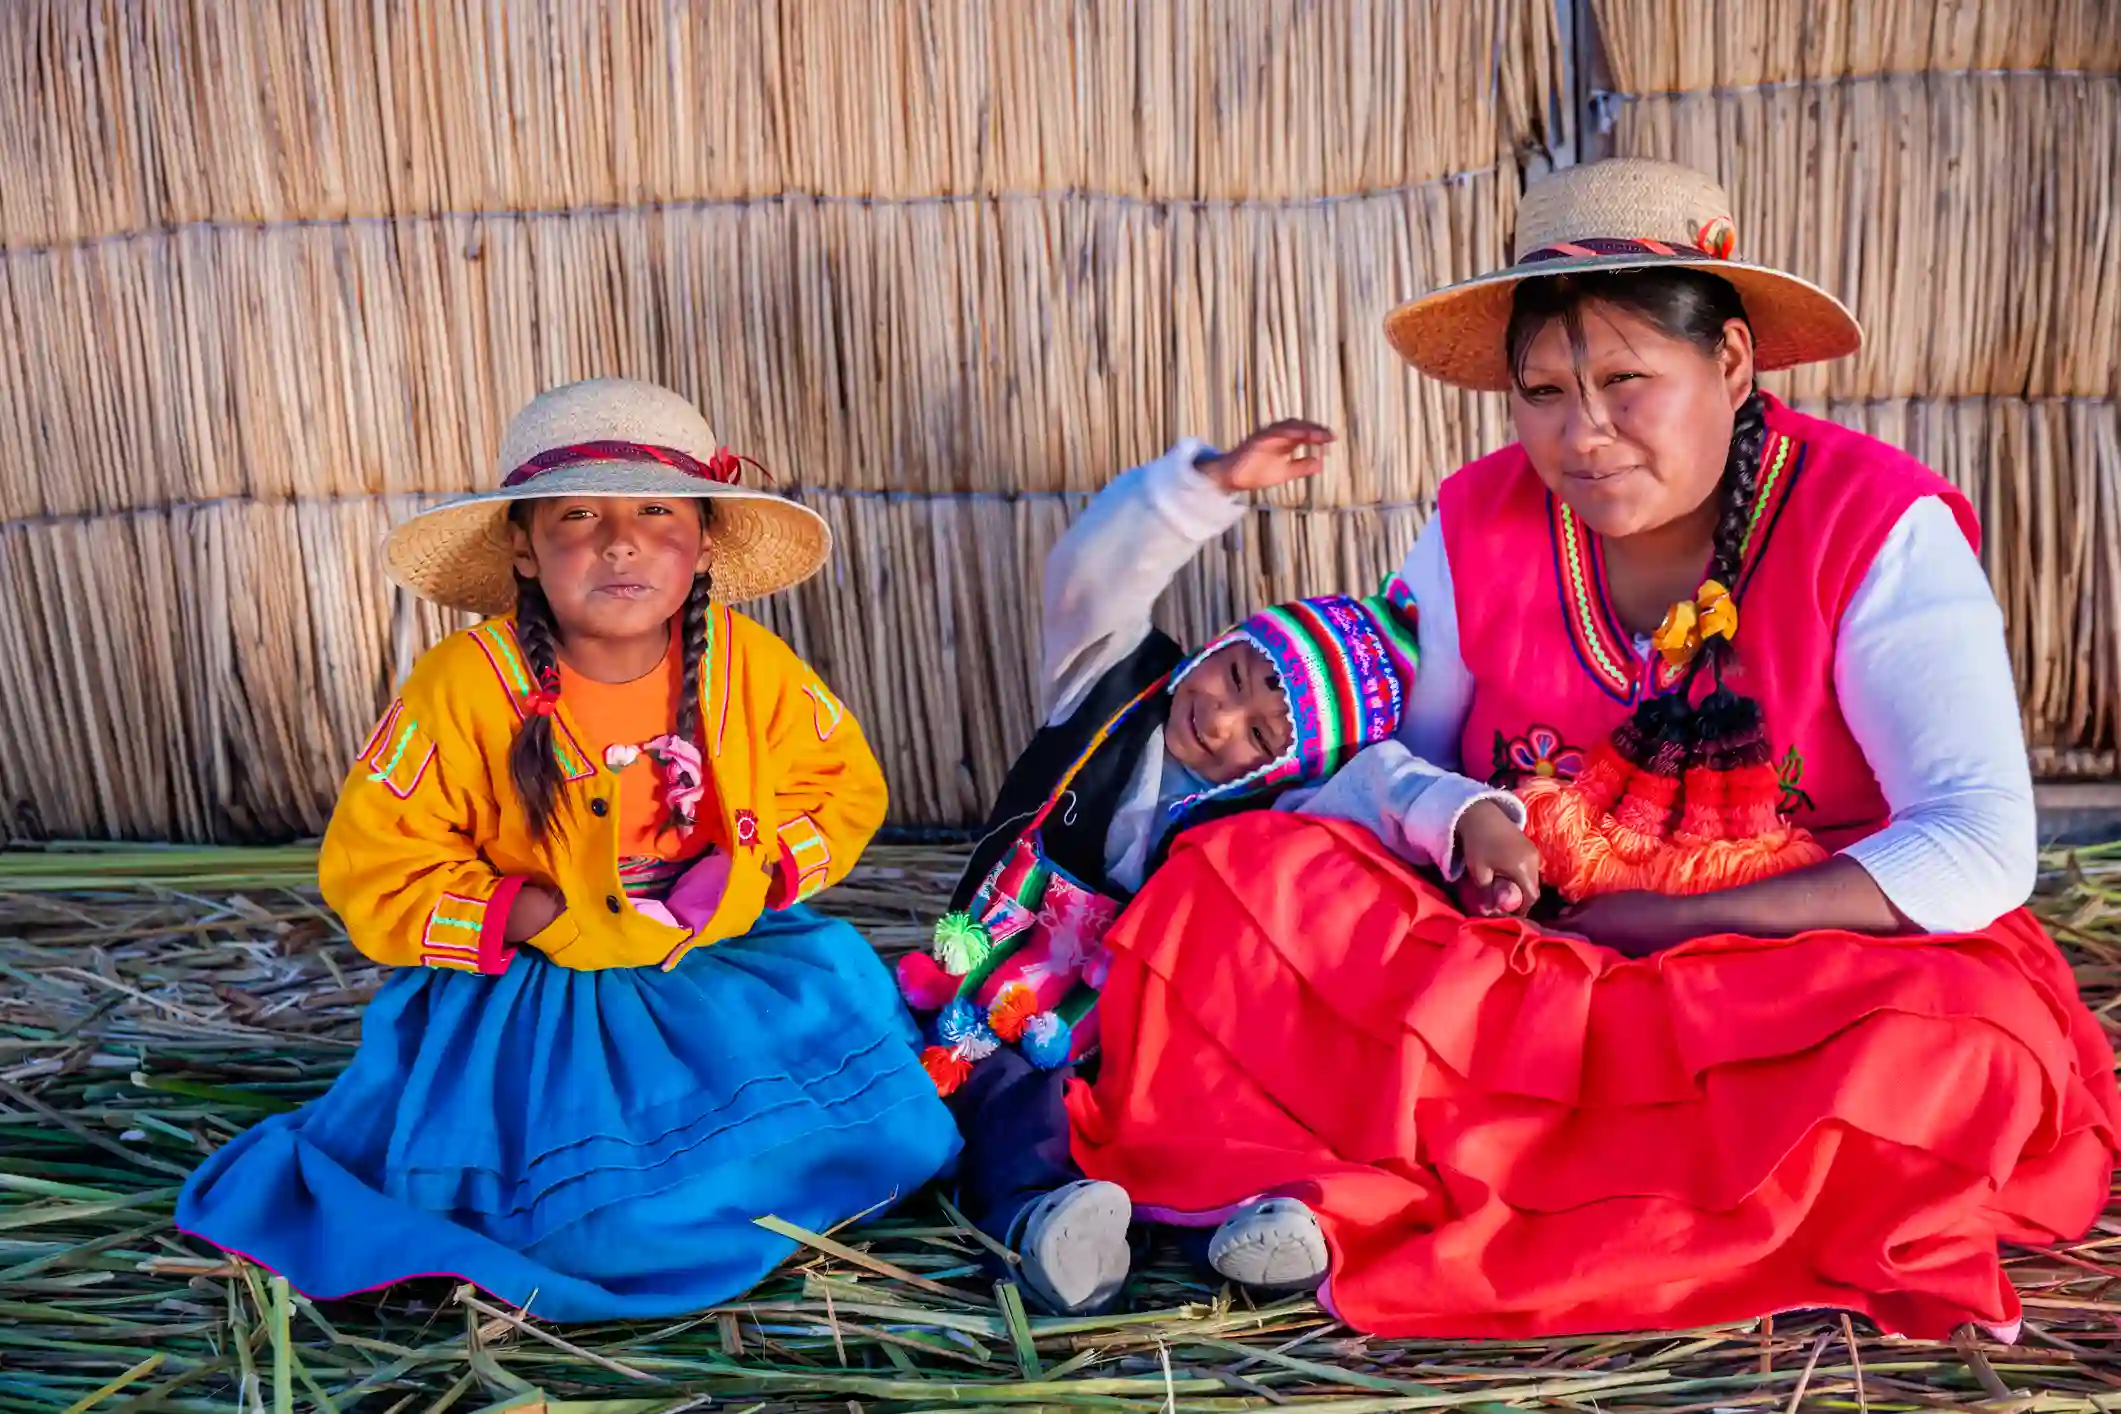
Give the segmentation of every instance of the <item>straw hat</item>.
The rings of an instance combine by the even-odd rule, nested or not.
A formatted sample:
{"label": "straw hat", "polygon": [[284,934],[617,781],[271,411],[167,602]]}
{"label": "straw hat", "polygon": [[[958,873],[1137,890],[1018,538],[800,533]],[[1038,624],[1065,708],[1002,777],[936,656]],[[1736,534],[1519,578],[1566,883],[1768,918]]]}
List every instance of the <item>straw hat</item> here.
{"label": "straw hat", "polygon": [[500,489],[452,499],[397,526],[385,542],[386,568],[395,582],[440,605],[494,617],[513,611],[516,597],[509,509],[520,501],[571,496],[706,500],[713,502],[714,586],[716,598],[733,603],[759,598],[802,582],[824,565],[831,550],[831,530],[815,512],[781,496],[736,485],[741,462],[723,449],[701,414],[685,397],[653,384],[621,378],[577,382],[541,394],[515,416],[504,435],[500,456]]}
{"label": "straw hat", "polygon": [[1525,279],[1590,272],[1676,266],[1710,271],[1737,287],[1755,336],[1757,368],[1766,371],[1840,358],[1860,348],[1861,330],[1848,309],[1824,290],[1792,274],[1733,258],[1738,242],[1728,197],[1714,180],[1689,168],[1643,159],[1614,159],[1561,170],[1528,188],[1518,210],[1515,263],[1505,269],[1415,299],[1393,311],[1386,320],[1386,335],[1396,350],[1419,370],[1447,383],[1484,391],[1508,391],[1512,385],[1505,346],[1514,288]]}

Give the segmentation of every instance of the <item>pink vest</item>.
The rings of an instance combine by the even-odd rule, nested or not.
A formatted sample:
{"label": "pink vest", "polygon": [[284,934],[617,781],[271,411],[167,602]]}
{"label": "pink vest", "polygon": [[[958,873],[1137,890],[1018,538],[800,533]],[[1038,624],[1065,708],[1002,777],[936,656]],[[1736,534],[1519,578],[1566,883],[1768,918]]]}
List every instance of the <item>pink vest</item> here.
{"label": "pink vest", "polygon": [[[1784,786],[1783,809],[1833,849],[1883,828],[1889,813],[1877,781],[1841,714],[1832,681],[1839,621],[1885,539],[1914,501],[1943,497],[1977,551],[1980,533],[1971,506],[1955,488],[1911,458],[1875,439],[1799,413],[1770,398],[1767,444],[1738,584],[1740,630],[1728,686],[1761,702]],[[1542,485],[1521,447],[1514,444],[1451,475],[1440,489],[1443,531],[1455,592],[1461,655],[1475,687],[1460,746],[1469,775],[1574,774],[1586,749],[1606,736],[1646,694],[1669,689],[1677,678],[1653,652],[1645,664],[1609,605],[1600,539]]]}

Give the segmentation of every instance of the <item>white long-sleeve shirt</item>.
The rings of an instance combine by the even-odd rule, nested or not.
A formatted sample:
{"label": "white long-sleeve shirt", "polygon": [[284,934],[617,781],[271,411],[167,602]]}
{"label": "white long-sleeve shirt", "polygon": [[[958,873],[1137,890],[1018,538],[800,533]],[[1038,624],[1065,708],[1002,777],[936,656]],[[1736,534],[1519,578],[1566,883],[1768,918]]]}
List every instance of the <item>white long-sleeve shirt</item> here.
{"label": "white long-sleeve shirt", "polygon": [[[1246,500],[1224,491],[1194,466],[1213,449],[1188,437],[1159,458],[1117,477],[1095,498],[1051,551],[1045,569],[1042,618],[1047,722],[1057,725],[1072,716],[1105,674],[1135,651],[1151,632],[1154,603],[1202,548],[1236,525],[1245,514]],[[1520,820],[1522,807],[1509,795],[1430,766],[1393,742],[1359,755],[1323,791],[1285,796],[1283,803],[1359,821],[1378,832],[1403,858],[1456,874],[1455,835],[1458,816],[1477,799],[1495,799]],[[1149,856],[1162,835],[1162,801],[1168,762],[1161,727],[1153,734],[1111,820],[1104,853],[1108,874],[1129,890],[1140,888]]]}
{"label": "white long-sleeve shirt", "polygon": [[[1911,505],[1885,540],[1838,626],[1833,673],[1839,707],[1877,779],[1892,816],[1888,827],[1842,852],[1865,868],[1898,910],[1925,931],[1952,932],[1981,929],[2028,898],[2037,873],[2037,832],[2032,784],[2000,608],[1977,558],[1945,502],[1932,496]],[[1440,513],[1428,521],[1401,571],[1419,606],[1420,668],[1400,737],[1415,755],[1455,768],[1474,685],[1460,655],[1453,584]],[[1396,806],[1389,796],[1374,807],[1388,818]],[[1636,652],[1647,659],[1648,641],[1637,641]]]}

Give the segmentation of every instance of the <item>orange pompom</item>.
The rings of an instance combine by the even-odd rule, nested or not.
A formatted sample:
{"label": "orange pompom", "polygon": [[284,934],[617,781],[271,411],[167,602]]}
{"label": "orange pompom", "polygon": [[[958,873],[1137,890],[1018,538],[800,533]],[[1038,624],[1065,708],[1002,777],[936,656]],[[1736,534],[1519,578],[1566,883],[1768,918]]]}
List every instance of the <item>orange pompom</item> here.
{"label": "orange pompom", "polygon": [[973,1064],[958,1055],[954,1047],[936,1045],[925,1048],[920,1057],[921,1063],[941,1096],[947,1097],[961,1087],[970,1074]]}
{"label": "orange pompom", "polygon": [[988,1025],[1002,1042],[1013,1043],[1020,1039],[1026,1025],[1040,1010],[1034,989],[1020,981],[1012,981],[1002,988],[987,1013]]}

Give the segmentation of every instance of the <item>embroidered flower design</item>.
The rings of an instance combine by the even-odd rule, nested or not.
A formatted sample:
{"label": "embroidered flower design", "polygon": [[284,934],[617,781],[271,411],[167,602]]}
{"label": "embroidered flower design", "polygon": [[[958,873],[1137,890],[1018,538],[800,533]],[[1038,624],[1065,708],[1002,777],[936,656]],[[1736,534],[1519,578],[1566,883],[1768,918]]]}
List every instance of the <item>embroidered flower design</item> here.
{"label": "embroidered flower design", "polygon": [[648,742],[643,750],[657,766],[661,777],[661,799],[670,819],[682,834],[696,827],[698,805],[704,793],[704,765],[698,748],[692,741],[673,735],[665,735]]}
{"label": "embroidered flower design", "polygon": [[1811,810],[1815,808],[1812,800],[1800,785],[1805,769],[1805,761],[1793,744],[1776,764],[1777,777],[1781,792],[1777,807],[1778,813],[1785,816],[1793,815],[1797,809]]}
{"label": "embroidered flower design", "polygon": [[607,768],[614,771],[623,770],[632,765],[640,758],[642,752],[640,747],[632,745],[613,745],[606,748],[604,761]]}
{"label": "embroidered flower design", "polygon": [[1583,770],[1584,758],[1581,750],[1565,745],[1560,735],[1551,728],[1535,725],[1521,737],[1511,740],[1508,745],[1509,766],[1521,776],[1556,777],[1566,780],[1575,778]]}
{"label": "embroidered flower design", "polygon": [[748,809],[740,809],[734,812],[736,843],[741,848],[756,847],[759,839],[759,828],[756,814]]}

